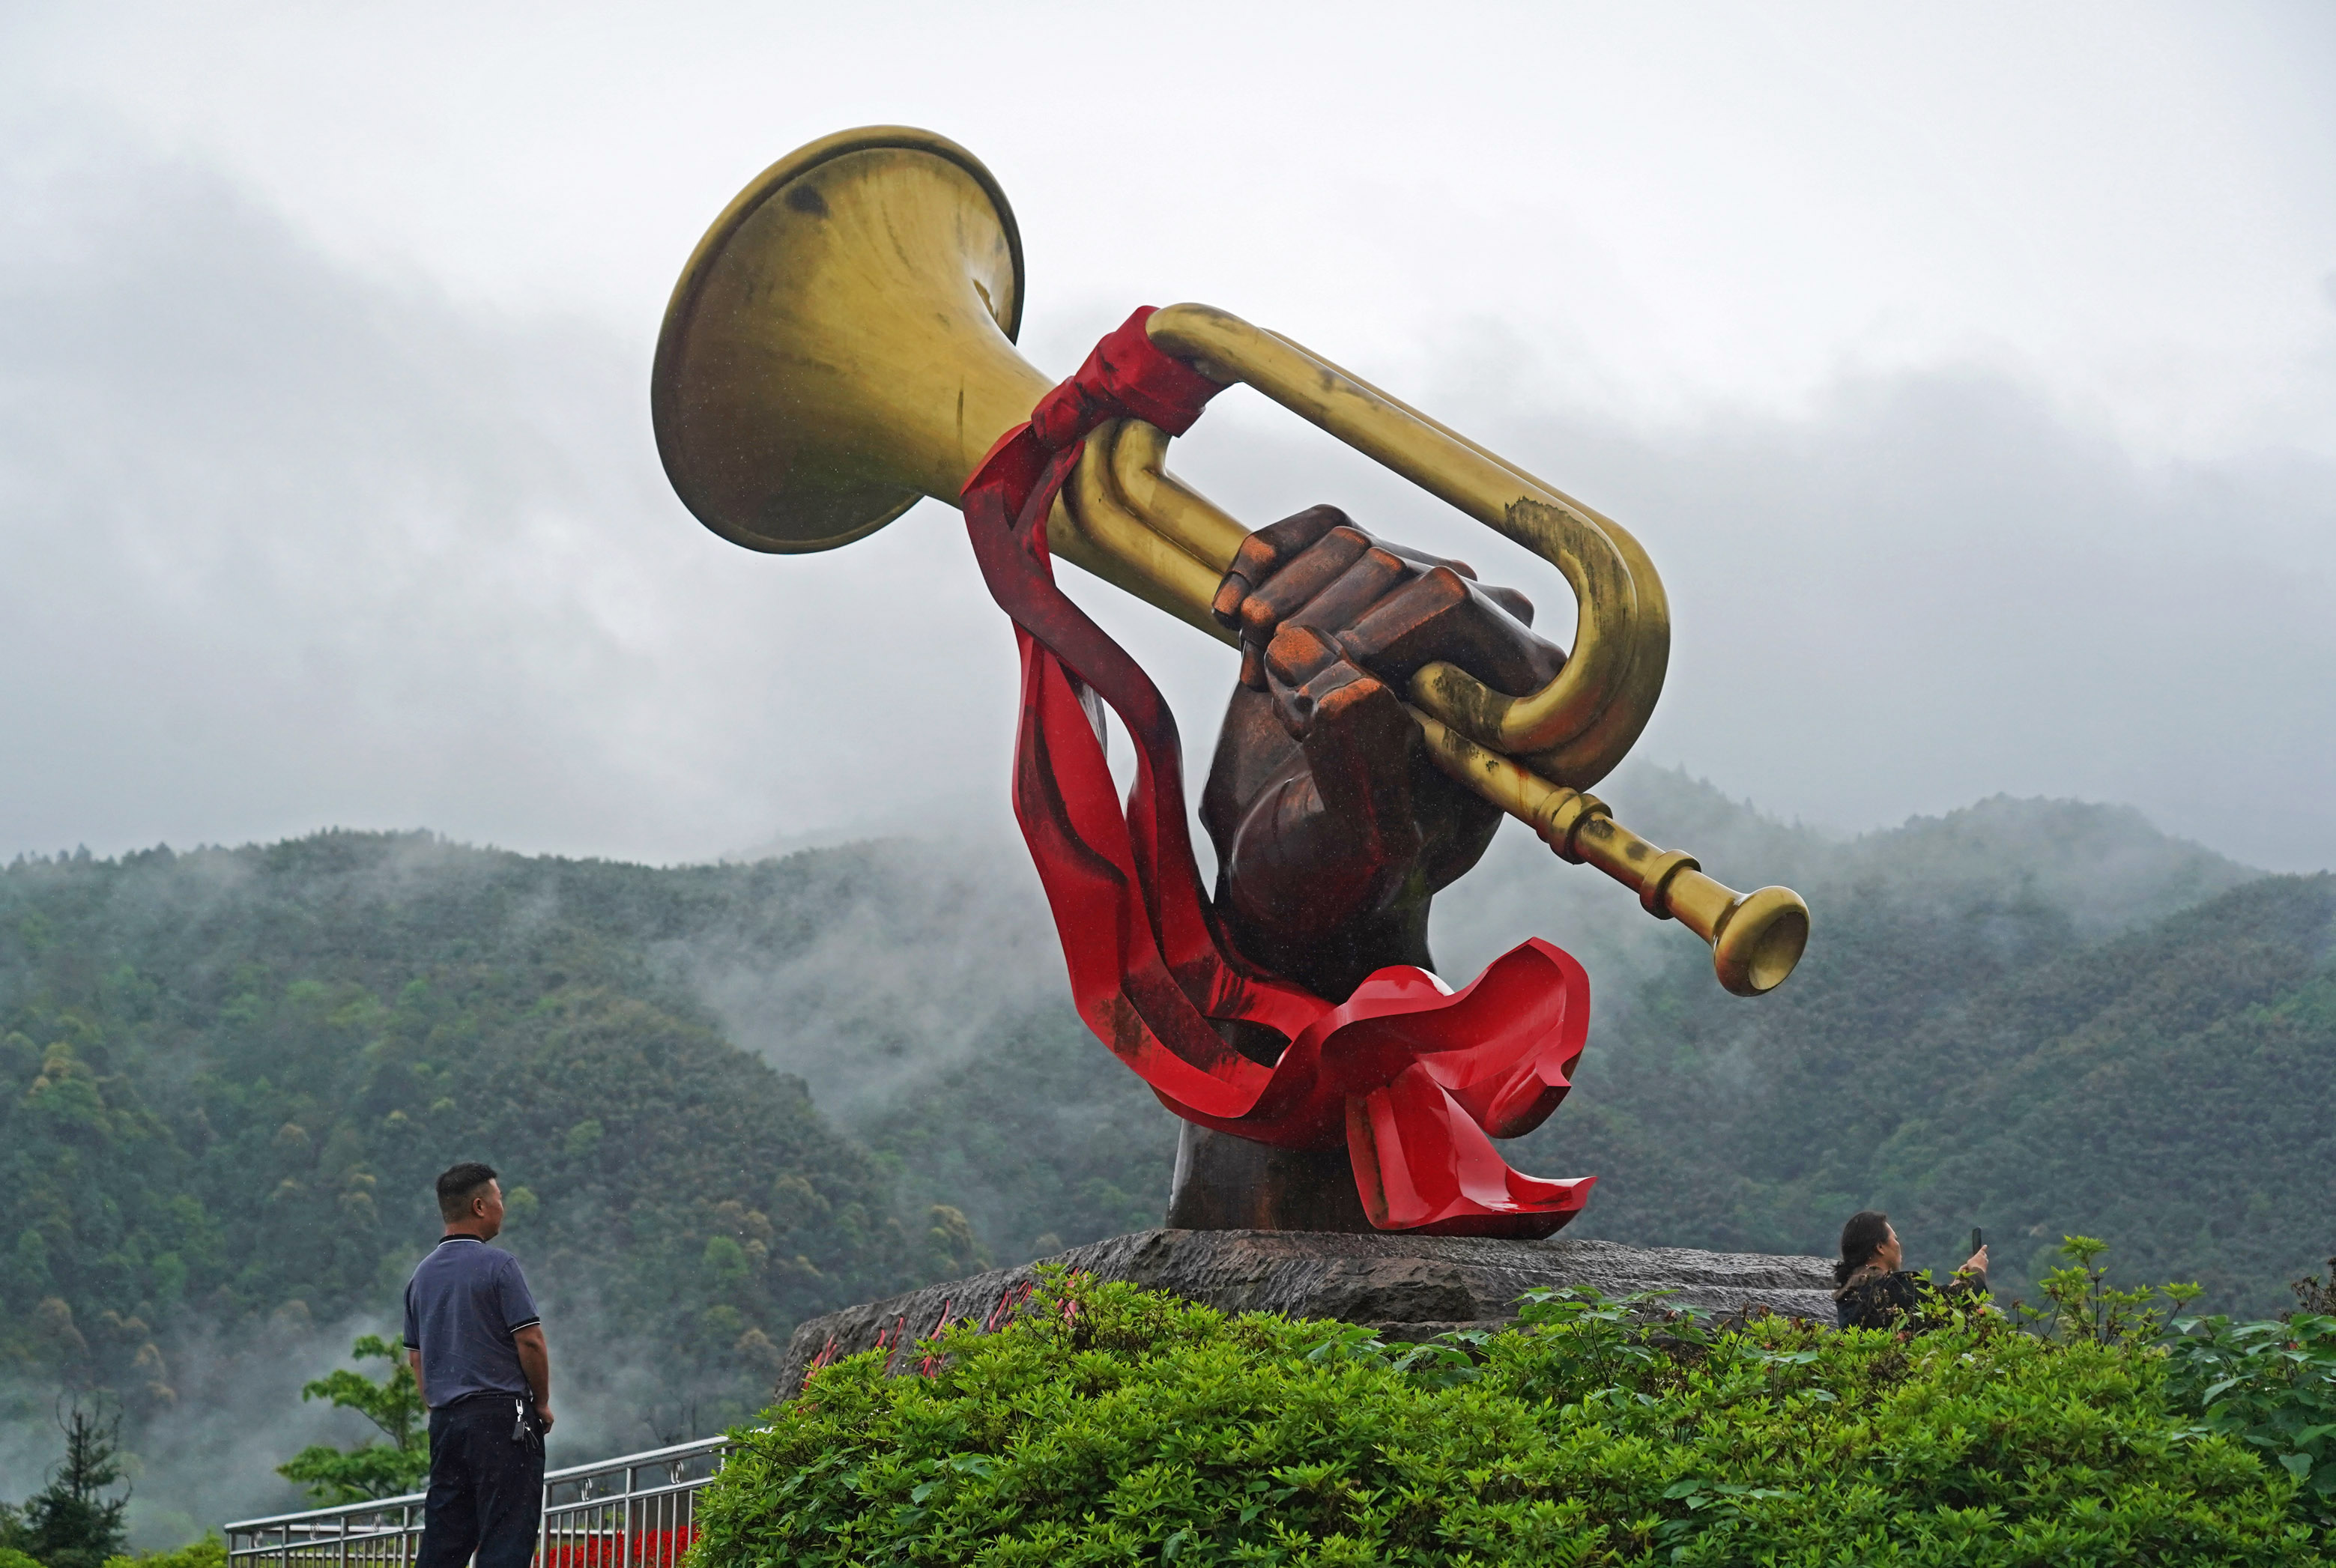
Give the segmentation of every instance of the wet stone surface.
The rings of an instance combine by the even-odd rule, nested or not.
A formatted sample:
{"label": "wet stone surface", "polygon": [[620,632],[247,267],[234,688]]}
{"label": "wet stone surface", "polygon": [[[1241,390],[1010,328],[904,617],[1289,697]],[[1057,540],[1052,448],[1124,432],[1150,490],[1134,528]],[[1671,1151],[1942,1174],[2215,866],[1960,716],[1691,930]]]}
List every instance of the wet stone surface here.
{"label": "wet stone surface", "polygon": [[[1635,1248],[1603,1241],[1536,1241],[1307,1232],[1153,1230],[1081,1246],[1043,1261],[1170,1292],[1231,1312],[1262,1310],[1370,1325],[1391,1339],[1419,1339],[1455,1327],[1497,1328],[1514,1320],[1511,1303],[1525,1290],[1543,1286],[1589,1286],[1610,1297],[1647,1290],[1671,1290],[1674,1302],[1729,1313],[1754,1307],[1831,1320],[1832,1263],[1824,1258],[1713,1252],[1680,1248]],[[812,1320],[795,1329],[775,1383],[779,1398],[797,1392],[807,1367],[872,1349],[886,1349],[895,1374],[918,1368],[917,1341],[961,1319],[994,1328],[1036,1282],[1035,1263],[932,1286]]]}

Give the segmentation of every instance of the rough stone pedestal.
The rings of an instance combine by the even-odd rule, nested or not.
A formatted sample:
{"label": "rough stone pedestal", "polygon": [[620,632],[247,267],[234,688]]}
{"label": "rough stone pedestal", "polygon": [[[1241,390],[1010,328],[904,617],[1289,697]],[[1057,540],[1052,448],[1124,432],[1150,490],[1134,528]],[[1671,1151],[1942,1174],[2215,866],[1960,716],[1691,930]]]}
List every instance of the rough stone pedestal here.
{"label": "rough stone pedestal", "polygon": [[[1817,1257],[1718,1253],[1676,1248],[1634,1248],[1601,1241],[1538,1241],[1281,1231],[1153,1230],[1078,1247],[1042,1261],[1169,1292],[1231,1312],[1261,1310],[1370,1325],[1391,1339],[1419,1339],[1453,1328],[1498,1328],[1514,1320],[1512,1303],[1524,1290],[1543,1286],[1589,1286],[1610,1297],[1644,1290],[1673,1289],[1672,1301],[1726,1312],[1760,1306],[1786,1314],[1832,1320],[1832,1263]],[[893,1350],[892,1371],[911,1368],[913,1343],[959,1319],[990,1324],[1007,1298],[1036,1278],[1034,1263],[930,1287],[805,1321],[793,1334],[777,1379],[776,1397],[793,1397],[809,1364],[884,1346]]]}

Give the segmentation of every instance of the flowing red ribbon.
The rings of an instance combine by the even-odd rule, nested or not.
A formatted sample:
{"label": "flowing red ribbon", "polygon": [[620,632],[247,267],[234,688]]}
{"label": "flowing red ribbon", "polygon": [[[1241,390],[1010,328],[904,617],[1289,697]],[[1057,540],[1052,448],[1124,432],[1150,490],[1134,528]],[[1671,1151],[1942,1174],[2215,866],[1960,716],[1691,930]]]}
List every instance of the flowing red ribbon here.
{"label": "flowing red ribbon", "polygon": [[[1186,432],[1220,385],[1150,343],[1145,307],[1099,342],[1085,364],[994,446],[962,492],[968,533],[991,595],[1015,623],[1021,661],[1021,702],[1014,785],[1015,810],[1052,907],[1081,1018],[1173,1113],[1198,1124],[1281,1147],[1331,1148],[1343,1135],[1365,1209],[1378,1229],[1475,1234],[1547,1236],[1580,1210],[1595,1178],[1546,1181],[1510,1170],[1488,1141],[1530,1131],[1563,1098],[1588,1027],[1588,978],[1572,957],[1537,939],[1509,951],[1458,993],[1412,965],[1380,969],[1336,1006],[1243,959],[1219,926],[1200,882],[1182,787],[1181,741],[1165,701],[1137,663],[1056,588],[1046,541],[1046,519],[1091,431],[1114,419],[1140,418],[1174,435]],[[1120,716],[1134,744],[1137,776],[1123,810],[1083,694],[1091,690]],[[1264,1025],[1290,1041],[1272,1067],[1250,1060],[1219,1036],[1213,1019]]]}

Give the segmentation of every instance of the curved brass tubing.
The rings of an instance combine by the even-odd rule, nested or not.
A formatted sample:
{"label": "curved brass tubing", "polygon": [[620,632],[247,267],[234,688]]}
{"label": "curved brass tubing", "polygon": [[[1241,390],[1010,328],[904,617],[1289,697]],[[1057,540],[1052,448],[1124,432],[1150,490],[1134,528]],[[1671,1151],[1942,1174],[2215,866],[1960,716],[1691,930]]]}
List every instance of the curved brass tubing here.
{"label": "curved brass tubing", "polygon": [[[1650,716],[1667,674],[1669,632],[1668,599],[1656,569],[1635,536],[1616,522],[1468,437],[1319,355],[1306,352],[1324,366],[1425,425],[1511,472],[1523,485],[1562,501],[1566,508],[1593,521],[1622,558],[1640,596],[1641,613],[1636,621],[1640,646],[1624,686],[1588,731],[1556,747],[1523,755],[1545,778],[1583,789],[1605,776],[1635,743]],[[1413,701],[1455,723],[1480,704],[1509,701],[1450,664],[1436,663],[1421,669],[1412,682]],[[1491,726],[1461,725],[1463,731],[1474,734]]]}
{"label": "curved brass tubing", "polygon": [[[1676,919],[1711,946],[1716,978],[1731,993],[1754,997],[1773,989],[1790,974],[1806,943],[1810,921],[1806,903],[1789,889],[1768,887],[1743,895],[1703,873],[1692,855],[1660,849],[1613,821],[1605,803],[1480,745],[1416,706],[1409,707],[1433,759],[1449,776],[1529,825],[1562,860],[1591,864],[1638,893],[1644,910],[1660,919]],[[1124,422],[1096,432],[1071,481],[1069,511],[1087,550],[1173,595],[1173,613],[1230,643],[1233,638],[1208,612],[1216,584],[1246,531],[1238,521],[1163,470],[1165,433],[1142,422]]]}
{"label": "curved brass tubing", "polygon": [[1241,382],[1546,560],[1563,574],[1577,601],[1577,629],[1571,655],[1558,676],[1541,690],[1517,697],[1500,693],[1450,665],[1431,666],[1414,684],[1413,696],[1423,707],[1482,744],[1508,755],[1526,755],[1563,784],[1593,784],[1621,760],[1650,716],[1668,661],[1669,607],[1650,562],[1627,531],[1290,341],[1213,307],[1186,304],[1156,311],[1146,325],[1153,342],[1221,380]]}
{"label": "curved brass tubing", "polygon": [[1066,511],[1085,551],[1149,586],[1148,600],[1223,642],[1238,641],[1212,614],[1212,600],[1227,566],[1204,563],[1181,549],[1177,541],[1136,515],[1115,483],[1112,455],[1130,428],[1153,429],[1130,422],[1114,422],[1092,433],[1065,492],[1069,504],[1050,519],[1050,542]]}
{"label": "curved brass tubing", "polygon": [[1147,527],[1168,539],[1222,579],[1250,530],[1164,469],[1169,437],[1155,426],[1137,420],[1120,424],[1107,457],[1113,483],[1128,510]]}

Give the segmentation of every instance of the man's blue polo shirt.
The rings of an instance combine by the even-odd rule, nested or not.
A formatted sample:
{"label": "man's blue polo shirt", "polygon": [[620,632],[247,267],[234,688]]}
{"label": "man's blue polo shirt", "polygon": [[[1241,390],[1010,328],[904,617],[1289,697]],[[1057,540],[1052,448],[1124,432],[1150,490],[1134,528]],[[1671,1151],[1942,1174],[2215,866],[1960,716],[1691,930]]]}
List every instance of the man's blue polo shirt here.
{"label": "man's blue polo shirt", "polygon": [[448,1235],[417,1266],[405,1290],[404,1344],[422,1353],[423,1393],[434,1409],[475,1394],[496,1393],[529,1398],[530,1391],[511,1336],[540,1320],[517,1259],[469,1235]]}

